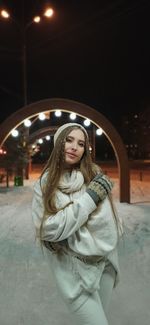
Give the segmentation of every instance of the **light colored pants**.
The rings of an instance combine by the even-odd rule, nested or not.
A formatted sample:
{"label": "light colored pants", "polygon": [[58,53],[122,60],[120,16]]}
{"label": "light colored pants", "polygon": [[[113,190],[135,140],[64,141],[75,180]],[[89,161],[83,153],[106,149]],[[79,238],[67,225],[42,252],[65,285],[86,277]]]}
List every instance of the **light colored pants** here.
{"label": "light colored pants", "polygon": [[116,276],[114,268],[109,264],[105,268],[101,278],[100,285],[100,290],[95,292],[89,296],[88,300],[77,310],[73,313],[73,317],[76,321],[76,325],[108,325],[108,322],[106,316],[107,311],[111,297],[113,286],[114,288],[115,276]]}

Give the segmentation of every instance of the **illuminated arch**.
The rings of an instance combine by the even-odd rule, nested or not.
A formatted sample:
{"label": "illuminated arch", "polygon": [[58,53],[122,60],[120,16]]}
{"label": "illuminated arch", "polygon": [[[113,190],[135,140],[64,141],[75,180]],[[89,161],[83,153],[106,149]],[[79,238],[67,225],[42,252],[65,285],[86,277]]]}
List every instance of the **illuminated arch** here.
{"label": "illuminated arch", "polygon": [[120,202],[130,202],[130,195],[129,172],[129,166],[128,159],[125,147],[120,136],[109,120],[100,113],[94,109],[87,105],[79,102],[67,99],[59,98],[50,98],[52,99],[47,99],[35,102],[20,109],[8,117],[0,126],[0,144],[2,145],[5,141],[9,135],[12,129],[17,127],[23,119],[29,118],[41,112],[52,111],[59,110],[67,112],[74,112],[80,116],[88,118],[98,127],[101,127],[106,136],[111,144],[114,150],[118,165],[119,170],[120,190]]}

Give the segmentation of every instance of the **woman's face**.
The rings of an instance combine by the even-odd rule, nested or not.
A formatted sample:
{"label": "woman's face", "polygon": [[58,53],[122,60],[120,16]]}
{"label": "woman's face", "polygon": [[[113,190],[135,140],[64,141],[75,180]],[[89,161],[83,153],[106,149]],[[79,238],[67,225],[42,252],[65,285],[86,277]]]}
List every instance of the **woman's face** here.
{"label": "woman's face", "polygon": [[85,150],[85,136],[82,130],[80,129],[73,129],[66,138],[65,146],[64,150],[65,158],[65,163],[68,165],[73,165],[78,163],[81,159]]}

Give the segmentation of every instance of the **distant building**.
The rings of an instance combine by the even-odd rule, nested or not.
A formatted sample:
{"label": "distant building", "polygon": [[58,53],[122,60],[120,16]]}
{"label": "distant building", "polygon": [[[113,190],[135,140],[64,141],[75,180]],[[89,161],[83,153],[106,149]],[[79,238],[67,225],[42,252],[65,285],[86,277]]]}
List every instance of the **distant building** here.
{"label": "distant building", "polygon": [[129,115],[123,117],[122,120],[120,134],[121,135],[124,142],[125,143],[128,154],[129,159],[150,159],[150,108],[147,108],[147,109],[140,113],[136,114],[127,114]]}

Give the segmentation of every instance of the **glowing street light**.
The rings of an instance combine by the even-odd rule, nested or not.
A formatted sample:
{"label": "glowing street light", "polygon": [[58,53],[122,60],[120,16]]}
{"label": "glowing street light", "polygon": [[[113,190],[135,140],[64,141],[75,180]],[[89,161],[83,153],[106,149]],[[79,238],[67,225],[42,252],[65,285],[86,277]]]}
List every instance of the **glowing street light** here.
{"label": "glowing street light", "polygon": [[54,10],[51,8],[47,8],[45,12],[44,11],[44,16],[46,16],[48,18],[52,17],[54,13]]}
{"label": "glowing street light", "polygon": [[1,16],[6,19],[8,19],[10,16],[11,15],[7,12],[9,11],[7,11],[3,9],[2,11],[1,9]]}
{"label": "glowing street light", "polygon": [[0,155],[6,155],[7,153],[7,151],[1,148],[0,149]]}
{"label": "glowing street light", "polygon": [[36,16],[33,18],[33,22],[38,23],[41,21],[41,17],[40,16]]}
{"label": "glowing street light", "polygon": [[19,131],[15,129],[13,131],[12,129],[11,135],[14,137],[18,137],[19,133]]}
{"label": "glowing street light", "polygon": [[84,120],[84,124],[85,126],[89,126],[91,123],[91,121],[89,119],[85,119],[87,120]]}
{"label": "glowing street light", "polygon": [[75,113],[71,113],[70,116],[70,117],[71,120],[75,120],[76,118],[76,114]]}
{"label": "glowing street light", "polygon": [[56,110],[58,111],[55,111],[55,115],[56,117],[60,117],[62,114],[62,112],[60,110]]}
{"label": "glowing street light", "polygon": [[[9,18],[14,22],[16,23],[19,28],[21,32],[22,48],[22,55],[23,73],[23,94],[24,106],[27,105],[27,53],[26,53],[27,51],[26,46],[27,48],[26,36],[26,32],[29,27],[33,24],[36,23],[36,24],[40,23],[41,19],[41,16],[38,15],[34,17],[33,18],[31,21],[26,24],[22,24],[17,21],[14,17],[10,15],[8,11],[6,9],[2,9],[0,12],[0,14],[4,19],[8,19]],[[54,10],[51,8],[47,8],[43,15],[48,19],[52,17],[54,13]]]}
{"label": "glowing street light", "polygon": [[24,125],[27,127],[30,127],[32,123],[31,124],[31,120],[27,119],[24,121]]}
{"label": "glowing street light", "polygon": [[48,135],[45,137],[47,141],[49,141],[51,137],[49,136],[51,135]]}
{"label": "glowing street light", "polygon": [[96,134],[99,136],[102,135],[103,131],[100,127],[99,129],[96,130]]}
{"label": "glowing street light", "polygon": [[38,138],[38,143],[41,144],[43,143],[43,139],[41,137],[39,140]]}
{"label": "glowing street light", "polygon": [[46,118],[45,114],[41,112],[38,117],[40,117],[38,118],[42,121],[46,119]]}

